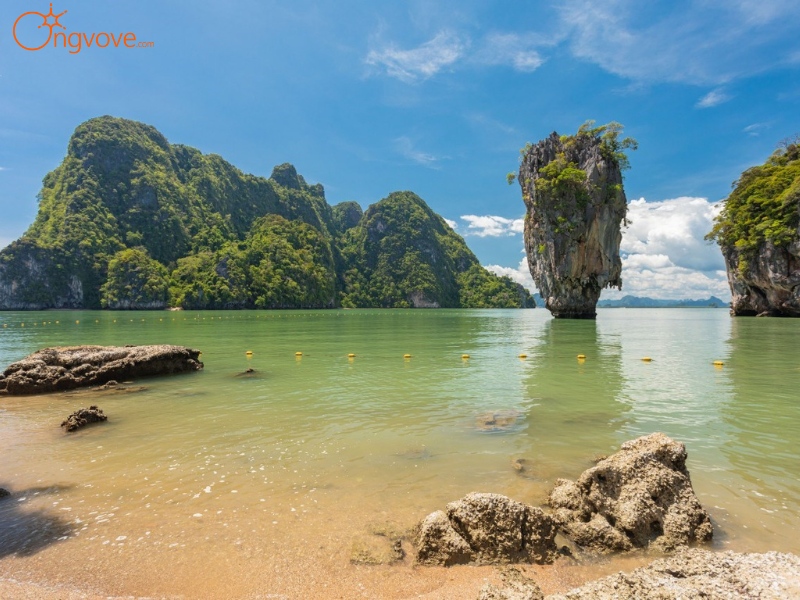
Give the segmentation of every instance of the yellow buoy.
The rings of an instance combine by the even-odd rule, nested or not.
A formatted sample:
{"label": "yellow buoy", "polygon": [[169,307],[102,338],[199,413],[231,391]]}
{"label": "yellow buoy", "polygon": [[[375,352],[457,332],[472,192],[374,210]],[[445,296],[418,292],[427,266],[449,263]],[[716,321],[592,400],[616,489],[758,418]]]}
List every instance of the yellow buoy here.
{"label": "yellow buoy", "polygon": [[348,356],[348,358],[354,358],[356,355],[354,353],[350,353],[346,356]]}
{"label": "yellow buoy", "polygon": [[412,355],[410,354],[404,354],[403,357],[404,359],[408,359],[412,358]]}
{"label": "yellow buoy", "polygon": [[470,358],[470,355],[468,354],[462,354],[462,356],[461,358],[465,360]]}
{"label": "yellow buoy", "polygon": [[643,357],[641,360],[644,362],[651,362],[652,360],[652,358],[650,357]]}
{"label": "yellow buoy", "polygon": [[21,327],[25,327],[25,323],[21,323],[20,327],[21,325]]}
{"label": "yellow buoy", "polygon": [[525,359],[527,358],[527,354],[521,353],[523,354],[519,354],[519,358],[521,359]]}
{"label": "yellow buoy", "polygon": [[6,328],[7,328],[7,324],[3,324],[3,327]]}
{"label": "yellow buoy", "polygon": [[303,353],[298,351],[298,352],[295,353],[295,356],[300,357],[304,354]]}
{"label": "yellow buoy", "polygon": [[585,360],[586,358],[587,357],[583,354],[579,354],[578,356],[577,354],[577,359],[580,360]]}
{"label": "yellow buoy", "polygon": [[720,367],[724,366],[724,362],[720,360],[716,360],[712,362],[714,366]]}
{"label": "yellow buoy", "polygon": [[249,350],[244,353],[248,356],[252,356],[253,354],[254,353],[250,350]]}
{"label": "yellow buoy", "polygon": [[78,324],[80,324],[80,322],[81,321],[77,320],[75,322],[76,326]]}

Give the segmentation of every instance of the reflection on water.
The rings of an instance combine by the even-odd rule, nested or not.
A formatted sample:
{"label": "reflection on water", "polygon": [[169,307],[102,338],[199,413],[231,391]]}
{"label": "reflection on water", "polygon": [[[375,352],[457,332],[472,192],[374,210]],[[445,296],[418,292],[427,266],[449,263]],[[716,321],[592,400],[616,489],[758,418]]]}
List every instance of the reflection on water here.
{"label": "reflection on water", "polygon": [[766,548],[763,539],[779,540],[788,545],[796,544],[796,531],[800,516],[800,484],[796,475],[800,472],[800,450],[797,443],[800,438],[800,365],[797,348],[800,325],[796,320],[772,319],[733,319],[729,343],[730,355],[726,366],[731,374],[731,400],[719,414],[729,434],[720,448],[737,477],[725,473],[724,479],[740,499],[747,512],[757,516],[756,523],[749,527],[755,531],[733,533]]}
{"label": "reflection on water", "polygon": [[[551,320],[547,311],[377,311],[142,313],[86,312],[0,313],[0,365],[49,345],[175,343],[201,348],[206,368],[202,373],[143,381],[131,393],[80,391],[67,394],[0,400],[0,477],[16,495],[0,502],[0,575],[56,580],[87,563],[99,568],[101,589],[109,593],[222,597],[268,590],[322,597],[327,584],[355,593],[369,579],[389,578],[408,596],[430,589],[429,575],[405,568],[369,572],[349,564],[354,543],[375,531],[407,531],[420,517],[471,491],[494,491],[539,505],[557,477],[577,477],[597,454],[610,454],[624,440],[658,430],[687,443],[694,487],[716,521],[716,545],[738,549],[800,550],[791,533],[800,520],[796,441],[800,430],[796,390],[800,388],[796,320],[730,320],[725,310],[601,310],[597,321]],[[110,421],[67,436],[58,426],[67,413],[97,403]]]}

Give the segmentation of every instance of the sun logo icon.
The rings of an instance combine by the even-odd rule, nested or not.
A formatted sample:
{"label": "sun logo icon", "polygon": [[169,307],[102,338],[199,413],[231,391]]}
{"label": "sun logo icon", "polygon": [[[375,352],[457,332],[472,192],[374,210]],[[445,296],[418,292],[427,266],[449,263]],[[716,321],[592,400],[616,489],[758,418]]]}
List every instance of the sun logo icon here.
{"label": "sun logo icon", "polygon": [[[39,50],[45,47],[50,41],[53,35],[53,27],[60,27],[62,30],[67,28],[59,22],[60,17],[67,13],[67,10],[55,15],[53,11],[53,4],[50,3],[49,13],[45,14],[35,11],[29,11],[20,15],[15,22],[13,28],[13,35],[15,40],[19,46],[26,50],[33,51]],[[33,15],[37,15],[42,19],[42,23],[36,28],[39,29],[46,27],[50,30],[47,39],[41,45],[32,47],[27,46],[21,42],[17,36],[17,26],[24,18]]]}

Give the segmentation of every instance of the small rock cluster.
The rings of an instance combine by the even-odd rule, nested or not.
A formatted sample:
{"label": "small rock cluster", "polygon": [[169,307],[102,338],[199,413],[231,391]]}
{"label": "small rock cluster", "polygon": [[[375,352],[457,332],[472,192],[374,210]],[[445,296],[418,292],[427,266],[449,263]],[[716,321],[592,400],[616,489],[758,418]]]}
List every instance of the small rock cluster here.
{"label": "small rock cluster", "polygon": [[107,416],[95,404],[87,408],[81,408],[71,414],[61,423],[61,427],[65,427],[67,432],[72,432],[91,423],[102,422],[107,420]]}

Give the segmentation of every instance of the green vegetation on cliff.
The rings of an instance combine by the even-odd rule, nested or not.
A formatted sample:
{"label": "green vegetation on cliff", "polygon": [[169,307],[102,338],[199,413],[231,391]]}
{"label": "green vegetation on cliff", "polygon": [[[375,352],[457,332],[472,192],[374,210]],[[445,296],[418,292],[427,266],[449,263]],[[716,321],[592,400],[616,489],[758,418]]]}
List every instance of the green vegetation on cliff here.
{"label": "green vegetation on cliff", "polygon": [[409,192],[396,193],[365,211],[354,201],[330,207],[320,184],[309,185],[290,163],[276,166],[269,179],[243,173],[217,155],[206,155],[190,147],[170,144],[154,127],[123,119],[102,117],[82,123],[73,133],[64,162],[44,178],[37,218],[21,239],[0,252],[0,308],[155,308],[170,305],[191,308],[292,308],[348,306],[525,306],[531,297],[507,278],[499,278],[482,268],[462,240],[421,199]]}
{"label": "green vegetation on cliff", "polygon": [[786,247],[797,240],[800,221],[800,142],[789,144],[773,153],[764,164],[747,169],[735,183],[733,191],[726,200],[712,230],[706,237],[717,241],[720,246],[739,250],[743,257],[740,263],[740,269],[746,269],[747,259],[753,257],[763,242],[770,242],[777,247]]}

